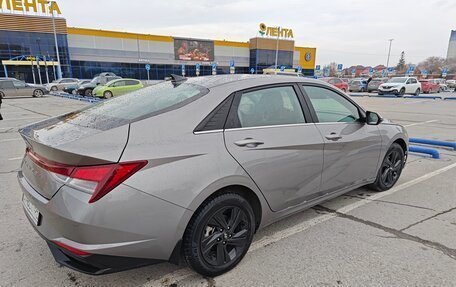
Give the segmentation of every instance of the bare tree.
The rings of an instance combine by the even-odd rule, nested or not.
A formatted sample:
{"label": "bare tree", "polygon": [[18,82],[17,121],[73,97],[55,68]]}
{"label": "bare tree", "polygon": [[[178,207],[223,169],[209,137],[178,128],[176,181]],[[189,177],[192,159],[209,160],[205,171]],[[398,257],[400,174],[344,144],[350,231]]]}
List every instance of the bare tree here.
{"label": "bare tree", "polygon": [[418,68],[421,70],[427,70],[429,74],[437,74],[441,73],[442,68],[446,66],[446,62],[445,58],[432,56],[423,61],[418,64]]}

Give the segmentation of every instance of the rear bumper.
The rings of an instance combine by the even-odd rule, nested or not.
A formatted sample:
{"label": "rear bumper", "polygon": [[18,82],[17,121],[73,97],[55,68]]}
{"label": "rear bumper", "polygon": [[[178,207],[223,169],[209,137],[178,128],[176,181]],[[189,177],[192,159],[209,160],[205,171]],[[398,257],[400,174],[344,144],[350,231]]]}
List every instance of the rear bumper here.
{"label": "rear bumper", "polygon": [[[89,274],[103,274],[166,261],[177,261],[176,249],[182,237],[187,224],[194,212],[183,208],[124,185],[120,185],[102,199],[92,204],[87,203],[90,195],[66,186],[61,187],[55,195],[48,200],[38,193],[27,181],[20,170],[18,174],[18,180],[23,193],[39,212],[39,224],[35,225],[27,212],[26,216],[36,231],[48,244],[57,262],[70,268]],[[57,245],[53,242],[57,242],[91,254],[87,256],[81,256]]]}
{"label": "rear bumper", "polygon": [[80,272],[92,275],[98,275],[112,273],[126,270],[148,265],[157,264],[165,261],[161,260],[138,258],[122,257],[118,256],[100,255],[95,254],[86,256],[77,256],[48,240],[46,240],[50,250],[55,259],[59,264]]}

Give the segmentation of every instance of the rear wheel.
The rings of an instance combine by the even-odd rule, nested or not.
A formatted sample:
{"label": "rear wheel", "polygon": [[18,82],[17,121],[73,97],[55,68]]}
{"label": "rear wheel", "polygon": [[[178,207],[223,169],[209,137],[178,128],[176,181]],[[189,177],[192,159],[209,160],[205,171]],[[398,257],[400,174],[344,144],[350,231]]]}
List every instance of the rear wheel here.
{"label": "rear wheel", "polygon": [[252,241],[255,229],[255,223],[254,212],[248,201],[240,195],[233,193],[227,193],[215,197],[204,203],[194,215],[185,231],[183,243],[184,249],[184,255],[187,262],[195,271],[205,276],[213,277],[224,273],[235,267],[242,259],[246,253]]}
{"label": "rear wheel", "polygon": [[92,89],[86,89],[84,92],[84,96],[92,96]]}
{"label": "rear wheel", "polygon": [[59,89],[55,86],[52,86],[51,89],[51,91],[56,91]]}
{"label": "rear wheel", "polygon": [[42,90],[38,89],[34,90],[34,91],[32,95],[34,96],[32,97],[42,97],[44,94]]}
{"label": "rear wheel", "polygon": [[0,99],[1,99],[5,98],[5,94],[4,93],[0,91]]}
{"label": "rear wheel", "polygon": [[404,164],[404,160],[405,156],[404,151],[400,145],[396,143],[393,143],[386,154],[381,166],[378,172],[377,177],[375,182],[369,186],[371,188],[377,191],[385,191],[393,187],[399,178],[401,174]]}
{"label": "rear wheel", "polygon": [[419,88],[415,91],[414,96],[419,96],[420,92],[420,89]]}

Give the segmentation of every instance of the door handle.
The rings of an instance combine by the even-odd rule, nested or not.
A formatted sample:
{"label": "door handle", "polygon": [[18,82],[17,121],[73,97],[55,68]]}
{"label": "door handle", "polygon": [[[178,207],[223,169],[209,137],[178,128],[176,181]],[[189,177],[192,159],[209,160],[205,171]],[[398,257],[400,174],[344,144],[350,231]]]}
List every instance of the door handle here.
{"label": "door handle", "polygon": [[246,138],[246,139],[236,141],[234,144],[241,147],[246,147],[253,148],[258,146],[259,145],[264,144],[264,142],[250,138]]}
{"label": "door handle", "polygon": [[333,141],[337,141],[341,139],[342,137],[342,136],[335,134],[337,133],[332,132],[331,134],[325,136],[326,139]]}

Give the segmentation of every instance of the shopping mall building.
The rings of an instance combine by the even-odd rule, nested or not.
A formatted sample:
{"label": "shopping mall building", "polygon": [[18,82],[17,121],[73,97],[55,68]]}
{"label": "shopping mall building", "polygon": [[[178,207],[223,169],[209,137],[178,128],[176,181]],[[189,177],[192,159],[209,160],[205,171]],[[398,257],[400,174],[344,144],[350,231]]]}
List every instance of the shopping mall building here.
{"label": "shopping mall building", "polygon": [[[274,67],[277,47],[278,49],[278,67],[301,69],[305,75],[314,75],[316,49],[312,48],[295,46],[293,30],[283,28],[279,30],[261,24],[259,28],[252,27],[252,33],[260,35],[245,42],[184,38],[169,36],[131,33],[84,28],[68,27],[65,19],[61,17],[59,8],[55,12],[56,16],[53,20],[47,6],[41,6],[41,0],[2,0],[0,9],[0,77],[10,76],[30,82],[53,80],[56,74],[55,70],[58,65],[54,36],[54,23],[56,32],[62,76],[88,79],[101,72],[113,72],[120,76],[141,79],[162,79],[172,73],[181,75],[184,68],[186,76],[209,75],[214,71],[218,74],[224,74],[232,72],[239,73],[262,73],[264,68]],[[25,6],[35,4],[35,7]],[[149,71],[145,70],[148,65]]]}

